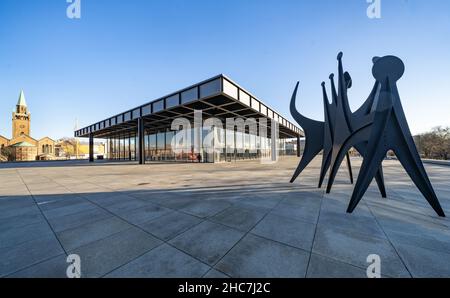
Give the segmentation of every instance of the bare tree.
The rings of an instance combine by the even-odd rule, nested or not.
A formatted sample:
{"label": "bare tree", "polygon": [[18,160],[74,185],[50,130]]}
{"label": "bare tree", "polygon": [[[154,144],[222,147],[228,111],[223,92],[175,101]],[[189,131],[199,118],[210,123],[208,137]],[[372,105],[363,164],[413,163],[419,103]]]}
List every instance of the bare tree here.
{"label": "bare tree", "polygon": [[14,159],[14,153],[12,148],[10,147],[2,147],[0,153],[0,155],[6,159],[6,161],[13,161]]}
{"label": "bare tree", "polygon": [[424,158],[439,159],[448,160],[450,156],[450,127],[439,127],[434,128],[429,132],[421,134],[415,137],[416,144],[420,153]]}
{"label": "bare tree", "polygon": [[78,147],[77,140],[74,138],[64,138],[59,141],[59,142],[63,151],[64,151],[66,157],[69,158],[70,156],[74,156],[76,153],[77,145]]}

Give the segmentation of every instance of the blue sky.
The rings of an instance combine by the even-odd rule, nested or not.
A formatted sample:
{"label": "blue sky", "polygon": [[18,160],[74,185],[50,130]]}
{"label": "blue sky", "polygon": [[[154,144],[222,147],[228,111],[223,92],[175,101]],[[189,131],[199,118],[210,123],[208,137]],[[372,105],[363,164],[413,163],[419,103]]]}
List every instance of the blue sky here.
{"label": "blue sky", "polygon": [[32,113],[32,136],[38,138],[48,135],[55,139],[65,136],[72,136],[75,119],[84,126],[220,73],[228,75],[263,101],[290,119],[288,104],[295,82],[300,81],[299,109],[312,118],[323,119],[320,83],[337,69],[336,54],[343,50],[345,67],[353,76],[353,86],[349,95],[352,108],[357,108],[368,95],[372,86],[371,57],[393,54],[403,59],[406,65],[406,72],[398,85],[406,115],[413,133],[423,132],[437,125],[450,125],[450,0],[382,0],[382,19],[369,19],[366,14],[367,0],[297,0],[293,1],[259,0],[160,0],[81,0],[81,19],[73,20],[66,17],[67,0],[0,0],[0,135],[11,137],[11,113],[22,88]]}

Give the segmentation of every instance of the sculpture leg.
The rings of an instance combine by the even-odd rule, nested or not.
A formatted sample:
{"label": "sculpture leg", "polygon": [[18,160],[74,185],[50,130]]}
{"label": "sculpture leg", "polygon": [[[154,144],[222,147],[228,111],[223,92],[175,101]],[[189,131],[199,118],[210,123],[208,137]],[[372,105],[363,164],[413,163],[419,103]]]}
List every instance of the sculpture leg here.
{"label": "sculpture leg", "polygon": [[379,147],[377,151],[365,158],[361,167],[359,175],[347,210],[348,213],[352,213],[362,198],[378,170],[380,166],[386,155],[386,151],[383,147]]}
{"label": "sculpture leg", "polygon": [[350,156],[348,152],[347,151],[346,157],[347,161],[347,165],[349,173],[350,179],[351,184],[355,183],[354,182],[352,170]]}
{"label": "sculpture leg", "polygon": [[382,166],[381,164],[375,176],[376,182],[377,184],[382,197],[383,198],[387,198],[387,195],[385,187],[383,171]]}
{"label": "sculpture leg", "polygon": [[331,169],[329,177],[327,186],[326,193],[330,193],[333,184],[338,171],[342,162],[346,155],[346,154],[350,148],[349,146],[344,145],[336,155],[336,157],[331,163]]}
{"label": "sculpture leg", "polygon": [[[387,197],[385,186],[383,173],[383,169],[381,165],[378,171],[375,176],[376,182],[378,186],[378,188],[383,199]],[[364,142],[354,145],[355,148],[363,157],[367,150],[367,142]]]}
{"label": "sculpture leg", "polygon": [[320,177],[319,181],[318,188],[321,188],[326,174],[330,166],[331,160],[331,151],[327,152],[329,153],[323,153],[322,167],[321,168]]}
{"label": "sculpture leg", "polygon": [[386,155],[387,150],[384,145],[385,137],[385,130],[389,120],[391,117],[391,110],[387,109],[386,111],[377,113],[376,119],[379,119],[372,125],[372,132],[368,144],[368,148],[363,161],[358,177],[350,202],[347,211],[348,213],[352,213],[363,196],[381,165]]}
{"label": "sculpture leg", "polygon": [[311,149],[307,144],[305,147],[305,150],[301,160],[294,173],[292,179],[291,177],[290,183],[293,183],[300,174],[314,158],[320,151],[321,150],[311,150]]}
{"label": "sculpture leg", "polygon": [[442,217],[445,217],[445,214],[439,202],[426,172],[420,159],[417,154],[415,159],[414,153],[409,150],[405,142],[403,145],[403,139],[400,144],[394,148],[394,152],[395,152],[398,159],[414,183],[437,214]]}

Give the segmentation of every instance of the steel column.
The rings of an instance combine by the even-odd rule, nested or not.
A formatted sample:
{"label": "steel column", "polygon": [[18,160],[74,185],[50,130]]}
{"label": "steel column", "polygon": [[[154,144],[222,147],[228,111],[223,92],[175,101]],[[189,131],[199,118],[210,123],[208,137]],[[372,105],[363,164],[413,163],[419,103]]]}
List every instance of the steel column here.
{"label": "steel column", "polygon": [[144,137],[145,139],[144,126],[144,120],[141,116],[139,119],[138,117],[137,133],[138,137],[137,148],[137,152],[139,164],[145,164],[145,142]]}
{"label": "steel column", "polygon": [[90,133],[89,136],[89,162],[94,162],[94,137],[93,133]]}

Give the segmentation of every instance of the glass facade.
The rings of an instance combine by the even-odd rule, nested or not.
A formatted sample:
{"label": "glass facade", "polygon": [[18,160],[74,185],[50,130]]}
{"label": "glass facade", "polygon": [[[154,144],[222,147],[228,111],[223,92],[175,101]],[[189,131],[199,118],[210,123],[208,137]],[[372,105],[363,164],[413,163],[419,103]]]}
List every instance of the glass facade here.
{"label": "glass facade", "polygon": [[[186,130],[184,134],[182,132],[172,131],[168,129],[155,131],[145,131],[144,144],[145,160],[150,161],[167,161],[200,162],[226,162],[264,158],[270,159],[271,155],[271,139],[246,132],[225,129],[218,127],[211,128],[193,129]],[[138,142],[136,134],[120,135],[120,134],[106,141],[108,148],[108,158],[111,160],[137,160],[137,146]],[[291,144],[296,143],[296,139],[278,139],[278,156],[291,155],[296,154],[296,150],[293,150]],[[194,146],[197,139],[198,146]],[[202,142],[198,142],[201,138]]]}
{"label": "glass facade", "polygon": [[[269,160],[272,156],[272,147],[276,147],[278,156],[297,154],[297,139],[278,139],[276,146],[272,146],[272,139],[258,135],[260,131],[254,127],[261,128],[263,136],[265,131],[270,134],[270,125],[255,126],[247,120],[258,119],[274,120],[279,125],[282,137],[301,135],[301,130],[257,99],[250,93],[223,76],[217,76],[208,80],[166,96],[157,100],[75,132],[77,136],[87,137],[89,133],[94,133],[96,137],[108,138],[107,158],[114,160],[139,160],[137,150],[138,144],[136,123],[141,123],[136,119],[143,119],[147,127],[144,133],[144,152],[146,161],[220,162],[226,162],[264,158]],[[218,117],[226,127],[212,122],[199,129],[194,129],[191,122],[191,128],[183,132],[170,130],[170,122],[177,118],[184,118],[187,122],[192,121],[192,113],[196,110],[204,110],[208,117]],[[236,119],[234,128],[225,122],[230,116]],[[240,117],[247,119],[243,130],[239,123]]]}

